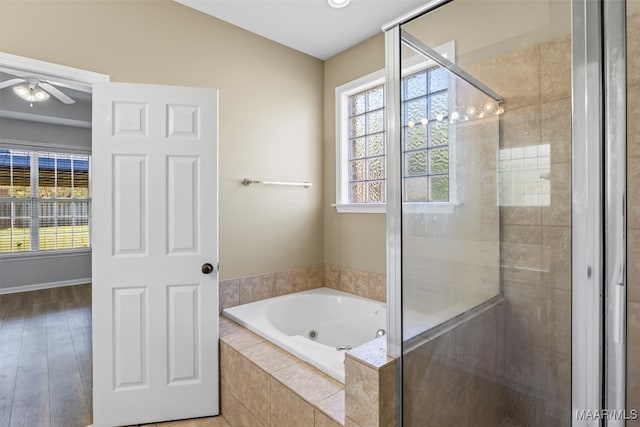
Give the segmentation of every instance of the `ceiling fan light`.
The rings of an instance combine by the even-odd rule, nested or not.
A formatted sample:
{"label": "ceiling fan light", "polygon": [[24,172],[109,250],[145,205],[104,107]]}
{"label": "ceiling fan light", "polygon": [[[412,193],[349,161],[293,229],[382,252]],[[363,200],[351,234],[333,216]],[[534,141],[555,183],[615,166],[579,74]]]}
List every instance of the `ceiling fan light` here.
{"label": "ceiling fan light", "polygon": [[26,100],[28,100],[29,93],[29,89],[25,84],[21,84],[21,85],[14,86],[13,89],[14,93],[20,97]]}
{"label": "ceiling fan light", "polygon": [[328,3],[331,7],[336,8],[341,8],[345,7],[349,4],[350,0],[328,0]]}
{"label": "ceiling fan light", "polygon": [[49,98],[49,94],[43,90],[39,88],[37,88],[34,92],[34,96],[36,101],[45,101]]}
{"label": "ceiling fan light", "polygon": [[26,84],[21,84],[13,87],[14,93],[26,101],[31,102],[41,102],[45,101],[49,98],[49,94],[43,90],[39,87]]}

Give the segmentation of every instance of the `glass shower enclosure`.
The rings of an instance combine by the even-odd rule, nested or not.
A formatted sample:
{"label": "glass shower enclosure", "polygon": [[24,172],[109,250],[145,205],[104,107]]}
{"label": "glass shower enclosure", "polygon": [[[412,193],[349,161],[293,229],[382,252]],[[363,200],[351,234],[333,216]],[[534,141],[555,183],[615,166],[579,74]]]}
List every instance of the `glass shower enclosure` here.
{"label": "glass shower enclosure", "polygon": [[[581,420],[577,411],[583,408],[624,408],[625,324],[619,307],[625,307],[625,250],[624,169],[608,170],[613,160],[625,159],[623,136],[612,128],[624,124],[624,108],[616,110],[617,87],[600,54],[617,45],[610,31],[620,17],[608,19],[619,2],[552,0],[533,1],[435,0],[386,27],[387,97],[387,195],[389,354],[399,360],[397,425],[414,426],[539,426],[597,425],[601,420]],[[630,13],[640,1],[627,9],[628,31],[636,31],[637,16]],[[640,323],[636,312],[629,314],[629,323]],[[613,104],[604,103],[607,93]]]}

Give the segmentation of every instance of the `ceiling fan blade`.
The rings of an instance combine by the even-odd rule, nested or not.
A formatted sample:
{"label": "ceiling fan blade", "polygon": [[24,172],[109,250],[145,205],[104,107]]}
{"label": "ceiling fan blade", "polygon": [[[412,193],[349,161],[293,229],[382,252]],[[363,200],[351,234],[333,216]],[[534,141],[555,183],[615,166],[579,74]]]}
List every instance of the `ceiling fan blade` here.
{"label": "ceiling fan blade", "polygon": [[25,82],[25,80],[21,78],[14,78],[16,79],[5,80],[7,81],[0,82],[0,89],[4,89],[4,88],[8,87],[21,83]]}
{"label": "ceiling fan blade", "polygon": [[76,102],[74,100],[52,85],[48,83],[44,82],[40,82],[39,85],[41,88],[49,93],[65,104],[72,104]]}

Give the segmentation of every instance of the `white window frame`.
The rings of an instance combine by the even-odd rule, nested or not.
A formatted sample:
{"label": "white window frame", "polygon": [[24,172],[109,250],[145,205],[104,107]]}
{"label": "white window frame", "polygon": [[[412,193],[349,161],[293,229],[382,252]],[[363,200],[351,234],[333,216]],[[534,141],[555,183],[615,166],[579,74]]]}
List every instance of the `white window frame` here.
{"label": "white window frame", "polygon": [[[349,98],[354,95],[380,85],[386,85],[385,78],[385,70],[382,69],[337,87],[335,91],[335,109],[336,131],[335,142],[336,156],[336,201],[333,205],[338,213],[386,213],[386,203],[349,203],[349,116]],[[455,176],[455,133],[450,126],[449,131],[449,202],[404,202],[403,205],[411,212],[440,213],[451,213],[458,203]],[[436,66],[434,62],[418,54],[403,62],[402,77]],[[455,63],[455,41],[450,41],[436,48],[439,53]],[[449,80],[448,96],[450,111],[455,99],[455,86],[453,82],[454,77],[450,75]],[[384,106],[386,109],[386,91]],[[385,171],[385,189],[387,180]]]}
{"label": "white window frame", "polygon": [[[36,142],[16,141],[0,138],[0,145],[1,149],[17,150],[35,152],[42,152],[89,156],[89,198],[84,200],[88,200],[90,207],[92,202],[91,169],[92,156],[90,148],[84,148],[61,144],[41,144]],[[89,239],[90,244],[89,247],[81,248],[56,249],[42,250],[35,250],[20,252],[14,252],[0,253],[0,259],[18,259],[23,260],[43,258],[48,258],[73,254],[82,254],[91,253],[92,249],[91,245],[92,215],[91,207],[89,210],[89,228],[90,232]],[[71,201],[72,199],[64,200],[65,201]],[[33,234],[33,227],[31,230]],[[35,198],[33,197],[27,200]]]}

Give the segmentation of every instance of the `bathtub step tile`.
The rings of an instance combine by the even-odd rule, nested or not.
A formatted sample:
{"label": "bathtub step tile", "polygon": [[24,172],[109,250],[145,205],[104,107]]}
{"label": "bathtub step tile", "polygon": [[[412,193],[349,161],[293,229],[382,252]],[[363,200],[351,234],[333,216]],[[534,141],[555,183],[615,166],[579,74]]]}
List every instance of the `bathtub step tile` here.
{"label": "bathtub step tile", "polygon": [[245,329],[236,323],[222,316],[219,316],[219,337],[223,337],[245,330]]}
{"label": "bathtub step tile", "polygon": [[248,347],[264,342],[264,339],[255,334],[252,333],[245,329],[238,332],[230,334],[220,338],[223,341],[236,350],[239,351]]}
{"label": "bathtub step tile", "polygon": [[240,354],[248,359],[268,373],[272,373],[279,370],[299,362],[297,359],[288,353],[265,341],[261,343],[248,347],[240,351]]}
{"label": "bathtub step tile", "polygon": [[270,375],[262,369],[245,357],[241,356],[239,366],[239,400],[246,409],[260,422],[266,426],[270,426],[271,395],[270,390]]}
{"label": "bathtub step tile", "polygon": [[191,419],[175,421],[171,421],[159,423],[151,425],[157,427],[230,427],[223,417],[219,416],[209,417]]}
{"label": "bathtub step tile", "polygon": [[221,414],[231,427],[267,427],[262,424],[234,397],[225,391],[223,390],[221,394],[221,403],[222,409]]}
{"label": "bathtub step tile", "polygon": [[308,402],[315,404],[344,389],[342,384],[309,365],[303,362],[300,362],[274,372],[273,377],[302,397]]}
{"label": "bathtub step tile", "polygon": [[341,427],[344,425],[338,423],[327,416],[321,411],[316,408],[315,412],[315,416],[314,427]]}
{"label": "bathtub step tile", "polygon": [[277,380],[271,377],[271,425],[275,427],[299,427],[314,426],[314,407]]}
{"label": "bathtub step tile", "polygon": [[220,373],[221,387],[226,390],[232,395],[237,398],[238,397],[239,377],[239,353],[223,341],[220,341]]}
{"label": "bathtub step tile", "polygon": [[[316,416],[319,412],[323,416],[332,419],[330,420],[338,425],[343,426],[345,421],[345,391],[344,389],[316,403]],[[317,415],[316,417],[316,427],[318,427]],[[331,425],[330,423],[325,425]]]}

